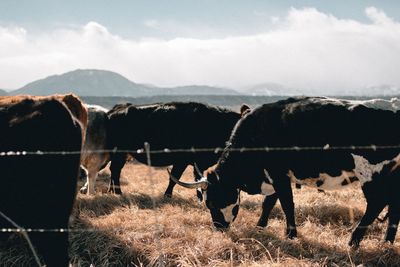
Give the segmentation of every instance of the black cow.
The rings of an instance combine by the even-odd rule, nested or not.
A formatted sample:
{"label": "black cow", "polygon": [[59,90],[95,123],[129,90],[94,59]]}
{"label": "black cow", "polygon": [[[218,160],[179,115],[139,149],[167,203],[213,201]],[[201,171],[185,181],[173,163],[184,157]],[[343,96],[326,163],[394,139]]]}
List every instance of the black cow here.
{"label": "black cow", "polygon": [[[335,189],[359,180],[367,202],[367,209],[361,221],[353,233],[349,244],[358,245],[361,241],[367,228],[385,207],[389,208],[389,223],[386,235],[386,241],[394,242],[400,215],[400,196],[398,192],[400,184],[399,154],[400,134],[400,112],[370,108],[353,102],[321,98],[293,98],[270,104],[266,104],[256,109],[238,122],[226,147],[215,169],[207,174],[207,179],[196,184],[205,188],[206,202],[216,227],[227,227],[237,216],[239,204],[239,192],[242,190],[250,194],[267,194],[263,204],[263,212],[257,225],[266,226],[269,213],[279,198],[287,220],[287,234],[291,239],[297,235],[294,213],[294,206],[290,179],[303,184],[312,184],[322,189]],[[263,151],[238,153],[230,150],[243,147],[250,148],[267,147],[271,148],[267,154]],[[394,146],[386,149],[366,149],[362,146]],[[271,149],[281,147],[299,147],[291,150]],[[207,128],[212,133],[212,127]]]}
{"label": "black cow", "polygon": [[[79,151],[70,155],[53,154],[13,156],[0,156],[0,163],[2,191],[0,195],[0,211],[17,224],[26,229],[63,229],[68,228],[68,223],[76,193],[76,184],[80,159],[80,153],[82,142],[82,127],[64,104],[55,98],[45,98],[37,100],[27,99],[12,103],[4,104],[9,100],[2,98],[0,106],[0,151],[53,151]],[[68,232],[31,232],[29,236],[38,253],[43,259],[47,266],[69,266],[68,247]],[[0,216],[0,228],[16,228],[5,218]],[[0,242],[4,241],[8,234],[0,232]]]}
{"label": "black cow", "polygon": [[[241,114],[229,110],[193,102],[182,103],[178,102],[138,106],[130,104],[123,104],[117,105],[108,113],[109,119],[108,123],[109,147],[124,150],[136,151],[143,148],[145,142],[149,143],[151,150],[175,149],[206,148],[224,147],[235,124],[240,119]],[[217,162],[218,154],[211,152],[194,153],[188,152],[184,153],[163,153],[151,155],[151,166],[164,166],[173,165],[172,172],[173,176],[179,179],[187,166],[196,164],[200,172]],[[116,153],[111,155],[111,176],[110,191],[121,195],[120,182],[120,173],[126,161],[128,153]],[[175,183],[171,179],[164,195],[171,198]],[[142,163],[148,164],[146,153],[133,155],[135,159]],[[245,105],[241,106],[241,111],[244,115],[249,108]],[[194,171],[195,178],[199,179],[202,175]],[[207,131],[208,128],[214,128],[213,132]]]}

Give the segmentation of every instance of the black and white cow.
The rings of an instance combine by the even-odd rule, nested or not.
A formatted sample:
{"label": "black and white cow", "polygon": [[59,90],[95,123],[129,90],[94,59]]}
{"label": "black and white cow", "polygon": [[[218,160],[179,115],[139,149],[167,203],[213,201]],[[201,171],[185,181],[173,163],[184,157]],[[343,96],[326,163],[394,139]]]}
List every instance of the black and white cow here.
{"label": "black and white cow", "polygon": [[[143,148],[145,142],[149,143],[151,150],[178,149],[224,147],[234,126],[240,118],[241,114],[230,110],[193,102],[174,102],[170,103],[137,106],[130,104],[118,104],[108,113],[109,121],[109,147],[124,150],[136,151]],[[151,166],[164,166],[173,165],[172,175],[179,179],[187,166],[196,164],[197,168],[202,171],[217,162],[219,155],[213,152],[203,152],[199,153],[185,152],[151,154]],[[111,158],[111,178],[110,191],[121,195],[120,182],[120,174],[129,153],[112,153]],[[164,196],[171,197],[175,183],[171,179],[165,192]],[[135,159],[144,164],[148,164],[146,154],[133,154]],[[247,112],[249,107],[244,104],[241,108],[242,115]],[[201,177],[196,170],[194,174],[197,179]],[[207,131],[208,128],[213,128],[213,132]]]}
{"label": "black and white cow", "polygon": [[82,152],[81,163],[81,171],[84,170],[84,177],[87,181],[80,190],[81,193],[94,194],[95,192],[95,184],[98,174],[98,172],[106,166],[109,160],[109,154],[107,151],[107,123],[108,119],[107,114],[108,110],[98,105],[87,105],[86,106],[88,110],[88,122],[85,141]]}
{"label": "black and white cow", "polygon": [[[206,200],[206,204],[210,211],[215,227],[226,228],[237,217],[241,190],[251,194],[266,194],[262,215],[257,225],[266,226],[269,213],[279,198],[287,220],[287,235],[291,238],[296,237],[297,233],[295,222],[293,197],[290,180],[303,184],[311,184],[325,190],[338,188],[359,180],[367,202],[367,210],[352,235],[350,245],[359,245],[368,227],[385,207],[389,208],[388,213],[389,221],[386,237],[387,241],[394,242],[400,217],[400,196],[398,192],[400,184],[399,152],[400,136],[400,112],[370,108],[350,101],[343,101],[325,98],[291,98],[259,107],[238,122],[224,151],[215,168],[207,176],[197,183],[180,183],[181,185],[203,187]],[[231,150],[243,147],[250,148],[267,147],[271,148],[269,152],[261,151],[240,153]],[[368,149],[362,147],[376,145],[378,149]],[[272,149],[292,147],[299,148],[290,150]],[[386,149],[378,148],[386,145]],[[213,128],[207,128],[211,133]]]}

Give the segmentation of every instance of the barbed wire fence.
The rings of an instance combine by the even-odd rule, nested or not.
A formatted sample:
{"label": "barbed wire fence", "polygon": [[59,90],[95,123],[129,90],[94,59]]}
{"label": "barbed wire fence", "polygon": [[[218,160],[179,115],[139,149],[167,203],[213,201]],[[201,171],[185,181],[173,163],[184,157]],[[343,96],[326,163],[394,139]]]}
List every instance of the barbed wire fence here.
{"label": "barbed wire fence", "polygon": [[[294,151],[349,151],[372,150],[372,151],[396,149],[400,151],[400,145],[369,145],[331,146],[327,144],[323,146],[301,146],[279,147],[248,147],[234,148],[230,147],[226,148],[219,147],[211,148],[182,148],[172,149],[168,148],[151,150],[149,143],[145,143],[143,148],[135,150],[111,149],[89,150],[84,151],[84,153],[92,154],[111,153],[109,154],[124,153],[129,154],[133,156],[138,155],[146,155],[146,162],[149,167],[153,167],[152,164],[151,156],[157,154],[188,153],[213,153],[218,154],[226,150],[230,152],[246,153],[251,152],[259,152]],[[12,225],[12,228],[0,228],[0,233],[20,233],[26,241],[34,257],[35,262],[38,266],[42,266],[37,252],[32,244],[28,234],[31,233],[59,233],[106,232],[111,230],[115,230],[115,226],[111,229],[89,228],[70,228],[48,229],[41,228],[39,229],[25,228],[19,225],[0,210],[0,217]],[[0,157],[21,157],[21,159],[27,156],[63,155],[64,156],[82,154],[82,151],[25,151],[0,151]],[[158,251],[162,251],[161,236],[162,229],[160,227],[158,218],[156,212],[156,226],[154,232],[157,247]],[[155,197],[156,193],[153,186],[152,203],[153,209],[156,210],[158,201]],[[152,168],[148,168],[148,174],[151,184],[154,184]],[[157,266],[164,266],[163,261],[163,255],[159,256]]]}

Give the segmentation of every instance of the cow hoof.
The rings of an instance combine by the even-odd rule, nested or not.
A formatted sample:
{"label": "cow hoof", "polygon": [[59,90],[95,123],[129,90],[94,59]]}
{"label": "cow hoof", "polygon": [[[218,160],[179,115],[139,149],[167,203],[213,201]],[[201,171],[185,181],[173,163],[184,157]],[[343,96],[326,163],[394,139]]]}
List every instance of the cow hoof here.
{"label": "cow hoof", "polygon": [[257,232],[263,232],[265,228],[265,227],[257,225],[255,229]]}
{"label": "cow hoof", "polygon": [[121,189],[118,187],[110,187],[107,192],[107,193],[121,195],[122,193]]}
{"label": "cow hoof", "polygon": [[164,195],[164,199],[171,199],[172,198],[172,194],[165,193]]}
{"label": "cow hoof", "polygon": [[230,226],[223,225],[216,223],[214,223],[215,230],[219,232],[223,232],[223,233],[228,231],[229,227]]}
{"label": "cow hoof", "polygon": [[115,192],[115,194],[120,195],[122,195],[122,193],[121,189],[116,189]]}
{"label": "cow hoof", "polygon": [[294,227],[294,230],[292,227],[291,229],[287,229],[286,234],[286,235],[289,239],[293,239],[297,237],[297,231]]}
{"label": "cow hoof", "polygon": [[358,241],[350,240],[349,245],[352,249],[358,249],[360,246],[360,241]]}
{"label": "cow hoof", "polygon": [[356,239],[352,238],[349,242],[348,244],[351,248],[356,249],[358,249],[360,245],[361,240]]}

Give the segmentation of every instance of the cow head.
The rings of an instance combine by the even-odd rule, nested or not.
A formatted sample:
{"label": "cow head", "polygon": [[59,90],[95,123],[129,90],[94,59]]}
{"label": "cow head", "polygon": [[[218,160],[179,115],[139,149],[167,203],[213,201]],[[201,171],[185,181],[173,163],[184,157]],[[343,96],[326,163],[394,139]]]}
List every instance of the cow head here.
{"label": "cow head", "polygon": [[203,198],[205,201],[207,207],[210,211],[214,226],[218,229],[223,230],[228,228],[231,222],[233,222],[236,218],[238,213],[240,201],[240,191],[233,185],[228,185],[221,182],[216,171],[214,170],[206,172],[206,177],[202,177],[199,181],[193,182],[182,182],[178,180],[170,174],[172,180],[183,187],[197,189],[201,189],[203,193]]}

